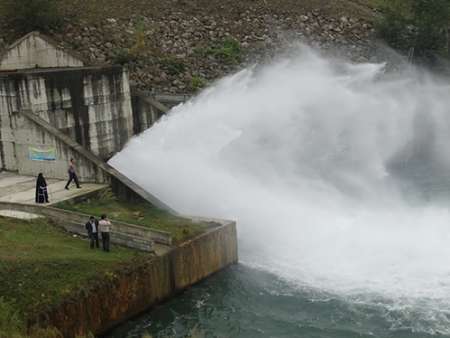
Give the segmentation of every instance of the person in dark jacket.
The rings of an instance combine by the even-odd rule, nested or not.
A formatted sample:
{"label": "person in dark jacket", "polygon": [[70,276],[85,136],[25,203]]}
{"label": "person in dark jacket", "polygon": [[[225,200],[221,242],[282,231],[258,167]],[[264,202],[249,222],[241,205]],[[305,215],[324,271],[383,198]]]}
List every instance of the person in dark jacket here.
{"label": "person in dark jacket", "polygon": [[69,186],[72,181],[74,181],[77,187],[77,188],[81,188],[76,171],[75,164],[75,162],[73,158],[71,158],[69,163],[68,172],[69,178],[65,187],[66,190],[69,190]]}
{"label": "person in dark jacket", "polygon": [[98,237],[99,232],[99,228],[98,221],[94,218],[96,217],[91,216],[89,220],[86,224],[85,227],[87,231],[89,239],[90,239],[90,248],[93,249],[94,247],[94,243],[96,248],[99,248],[99,235]]}
{"label": "person in dark jacket", "polygon": [[48,193],[47,188],[47,184],[45,179],[42,173],[39,173],[36,181],[36,185],[35,202],[38,203],[49,203]]}

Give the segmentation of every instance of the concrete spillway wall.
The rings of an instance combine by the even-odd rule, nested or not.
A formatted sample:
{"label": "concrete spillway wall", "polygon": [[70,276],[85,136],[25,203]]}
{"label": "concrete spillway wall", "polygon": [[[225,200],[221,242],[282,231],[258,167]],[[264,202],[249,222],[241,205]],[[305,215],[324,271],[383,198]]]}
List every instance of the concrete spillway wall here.
{"label": "concrete spillway wall", "polygon": [[238,260],[236,226],[234,222],[224,222],[221,226],[214,228],[192,240],[186,242],[163,256],[155,257],[147,261],[118,272],[111,277],[91,283],[92,289],[73,299],[69,299],[58,306],[29,320],[28,326],[38,325],[42,327],[53,326],[59,329],[64,336],[70,338],[90,332],[99,335],[128,319],[147,310],[165,299],[215,273]]}
{"label": "concrete spillway wall", "polygon": [[[0,72],[0,117],[1,165],[4,169],[26,171],[29,147],[44,149],[54,147],[55,143],[41,135],[34,125],[22,120],[18,114],[21,110],[29,110],[53,126],[96,155],[105,160],[122,149],[125,144],[133,134],[133,119],[127,73],[120,67],[82,67],[84,68],[46,69],[23,70],[19,72]],[[60,149],[56,149],[56,160],[64,160],[64,175],[67,167],[67,160]]]}

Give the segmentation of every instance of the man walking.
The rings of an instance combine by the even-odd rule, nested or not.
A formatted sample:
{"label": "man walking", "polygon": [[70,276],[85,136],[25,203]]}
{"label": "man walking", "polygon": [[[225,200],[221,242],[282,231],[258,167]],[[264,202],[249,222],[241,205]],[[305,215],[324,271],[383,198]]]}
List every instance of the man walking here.
{"label": "man walking", "polygon": [[94,247],[94,243],[96,248],[99,248],[99,238],[98,234],[99,230],[98,224],[99,222],[94,218],[96,217],[91,216],[89,220],[86,224],[85,227],[88,233],[88,237],[90,238],[90,248],[93,249]]}
{"label": "man walking", "polygon": [[99,226],[101,230],[102,240],[103,251],[108,252],[110,251],[110,238],[111,222],[107,219],[107,215],[103,214],[99,222]]}
{"label": "man walking", "polygon": [[75,162],[73,158],[71,158],[69,164],[68,172],[69,176],[69,179],[65,187],[66,190],[69,190],[69,186],[73,179],[78,189],[82,187],[80,186],[76,172],[75,166]]}

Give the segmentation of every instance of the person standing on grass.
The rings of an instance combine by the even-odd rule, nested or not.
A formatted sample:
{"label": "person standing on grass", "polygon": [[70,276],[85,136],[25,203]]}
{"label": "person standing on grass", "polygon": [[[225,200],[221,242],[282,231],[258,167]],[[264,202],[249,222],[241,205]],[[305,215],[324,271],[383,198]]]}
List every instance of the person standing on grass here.
{"label": "person standing on grass", "polygon": [[75,166],[75,162],[73,158],[71,158],[69,164],[68,172],[69,176],[69,179],[65,187],[66,190],[69,190],[69,186],[73,179],[78,189],[82,187],[80,186],[76,172]]}
{"label": "person standing on grass", "polygon": [[90,248],[94,250],[94,243],[96,248],[99,248],[99,238],[98,234],[99,230],[99,225],[98,227],[99,222],[92,216],[90,216],[89,220],[86,224],[85,227],[88,233],[88,236],[90,240]]}
{"label": "person standing on grass", "polygon": [[45,179],[42,173],[39,173],[36,181],[36,185],[35,202],[38,203],[49,203],[48,193],[47,188],[47,184]]}
{"label": "person standing on grass", "polygon": [[110,240],[111,222],[107,219],[107,215],[103,214],[99,222],[99,226],[101,230],[102,238],[102,243],[103,249],[106,253],[110,251]]}

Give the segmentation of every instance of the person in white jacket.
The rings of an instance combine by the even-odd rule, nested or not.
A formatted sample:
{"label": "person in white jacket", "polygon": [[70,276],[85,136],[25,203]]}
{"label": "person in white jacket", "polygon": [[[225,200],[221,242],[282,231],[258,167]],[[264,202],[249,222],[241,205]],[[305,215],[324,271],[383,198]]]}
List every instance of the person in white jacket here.
{"label": "person in white jacket", "polygon": [[98,224],[99,224],[99,228],[101,232],[102,242],[103,251],[108,252],[110,251],[110,240],[111,222],[107,219],[107,215],[103,214]]}

